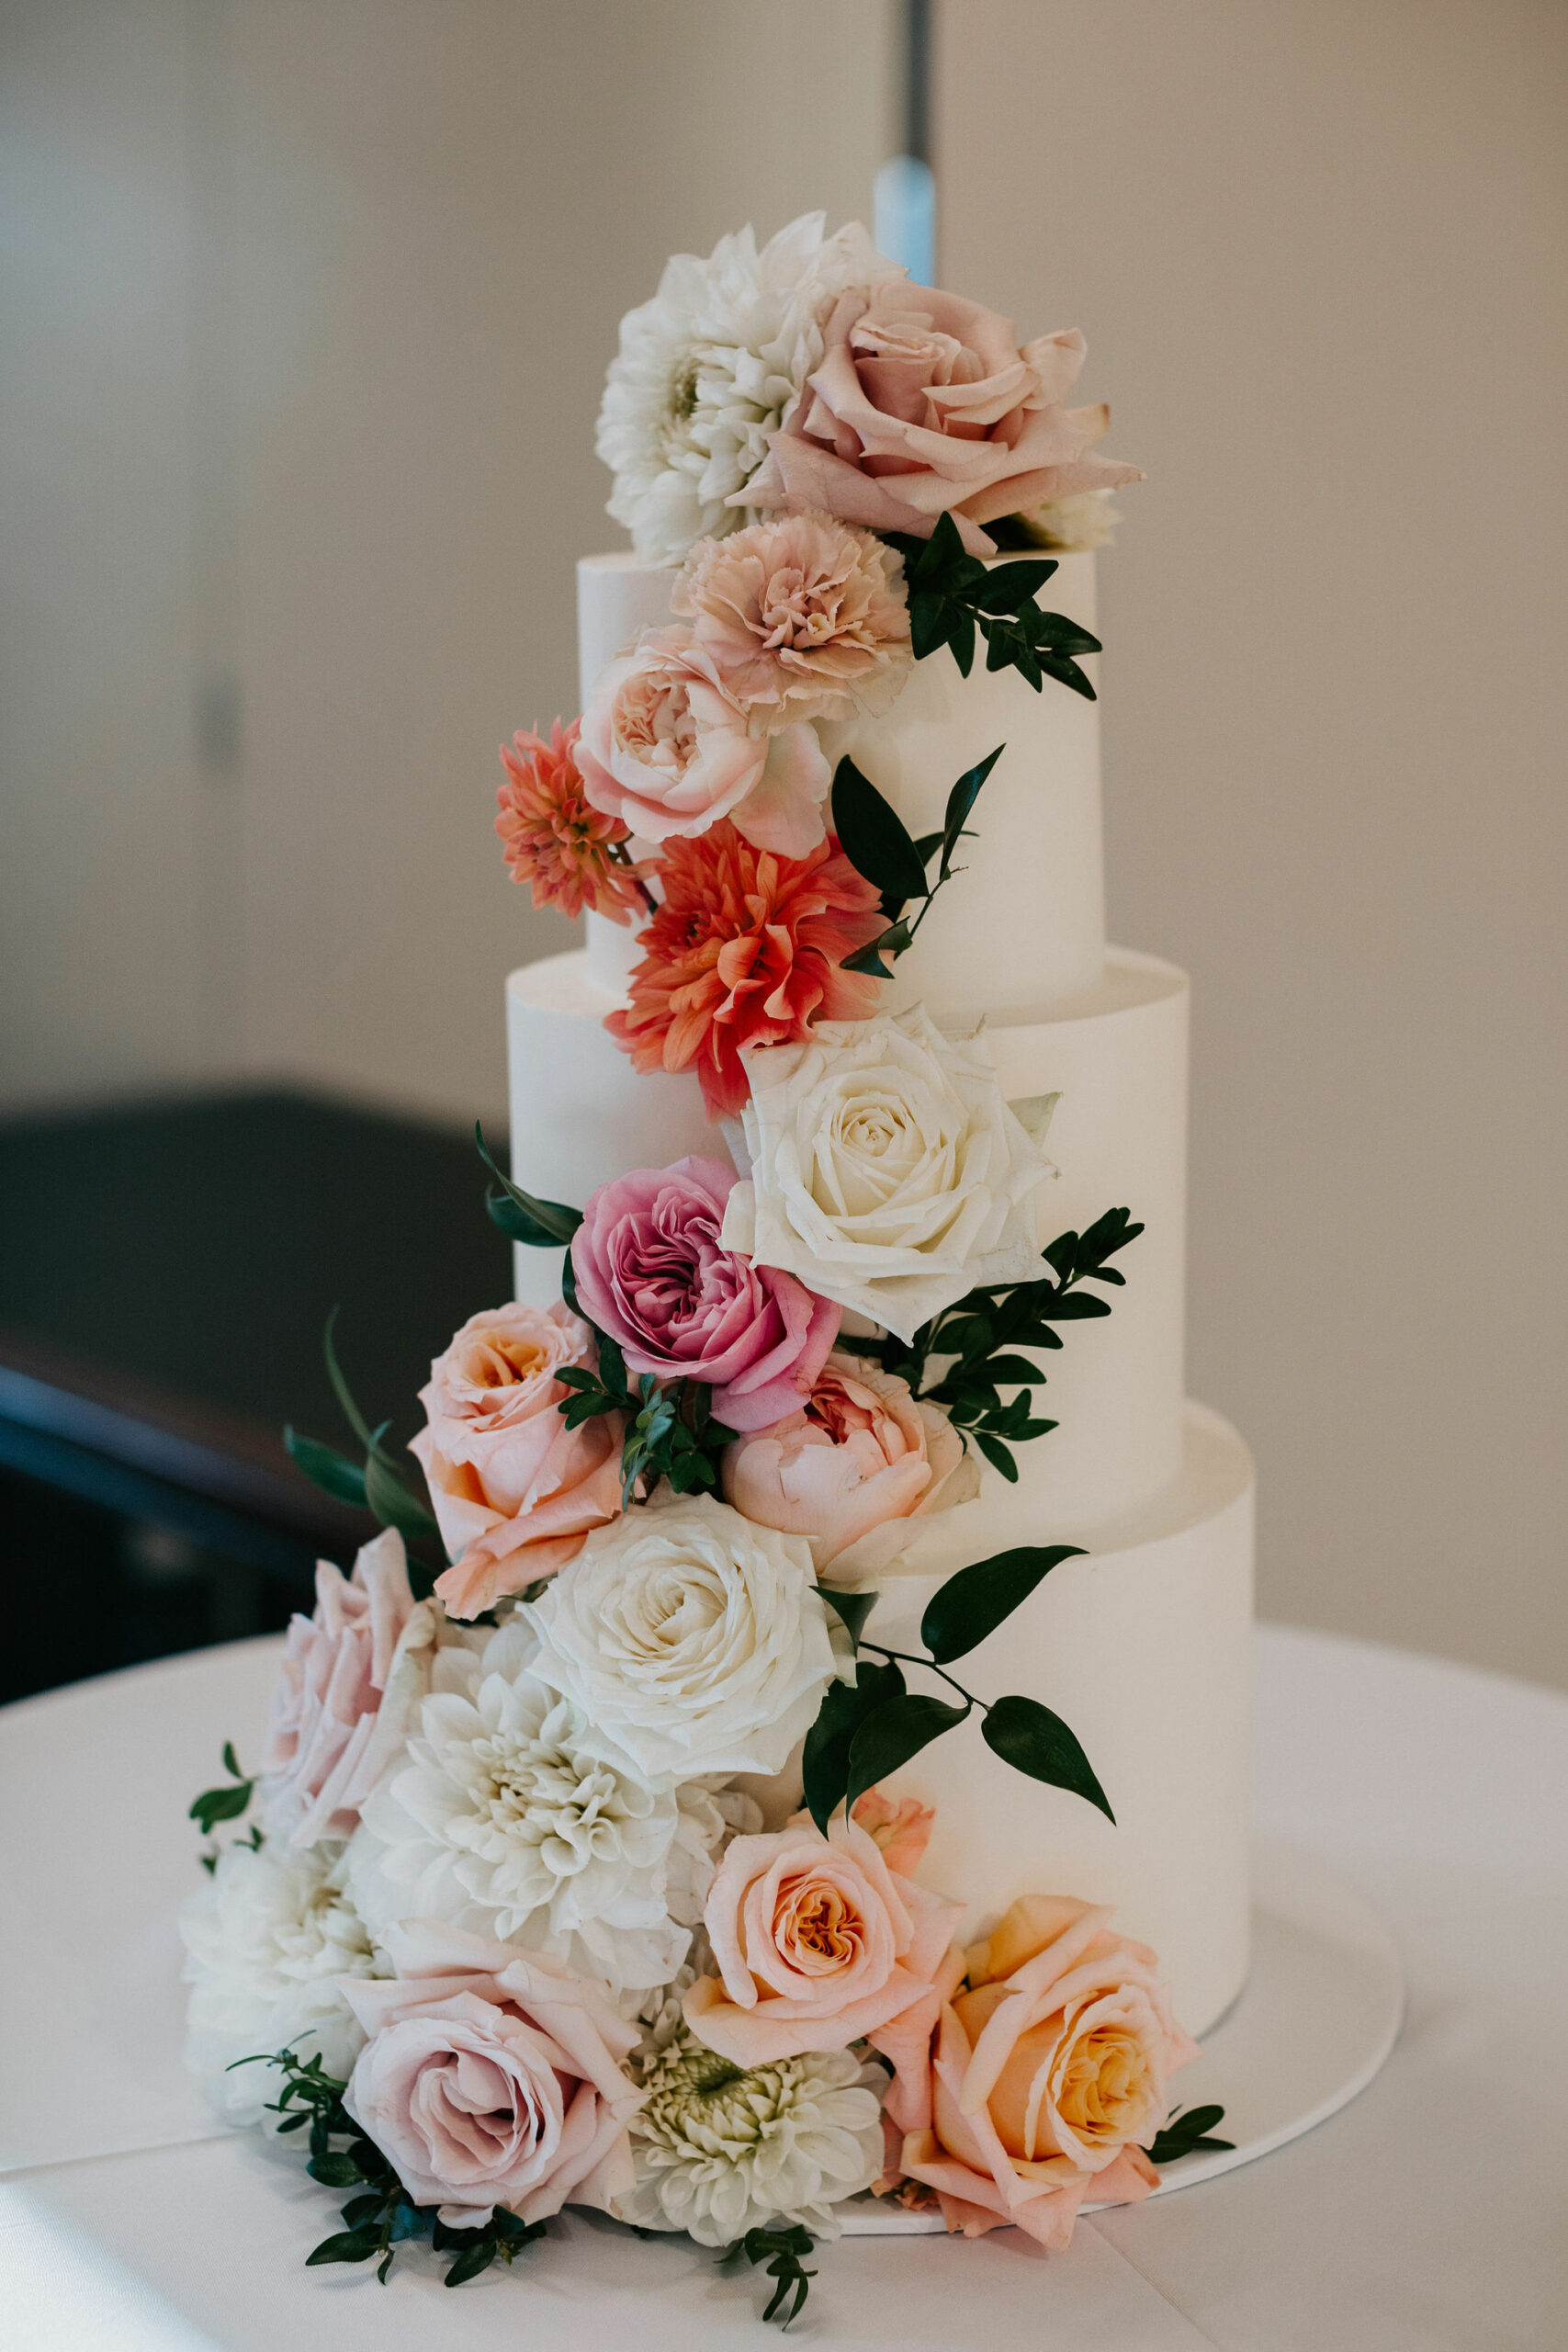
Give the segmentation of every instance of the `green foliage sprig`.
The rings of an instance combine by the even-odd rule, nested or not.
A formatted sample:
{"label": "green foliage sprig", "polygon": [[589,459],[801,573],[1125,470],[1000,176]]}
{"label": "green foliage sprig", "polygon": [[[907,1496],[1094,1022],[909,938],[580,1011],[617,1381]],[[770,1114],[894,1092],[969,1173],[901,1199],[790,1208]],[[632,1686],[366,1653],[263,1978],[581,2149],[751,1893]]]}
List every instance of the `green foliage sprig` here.
{"label": "green foliage sprig", "polygon": [[[887,927],[872,942],[843,960],[842,968],[885,978],[892,976],[885,956],[895,959],[911,944],[938,894],[956,870],[952,862],[960,840],[970,837],[966,823],[983,786],[1006,747],[999,745],[956,781],[950,790],[942,828],[916,840],[890,804],[848,756],[839,761],[830,795],[833,826],[843,852],[856,870],[878,890]],[[908,903],[917,898],[924,901],[912,923],[904,913]],[[928,873],[933,857],[938,863],[934,880]]]}
{"label": "green foliage sprig", "polygon": [[[823,1834],[839,1804],[852,1812],[857,1798],[979,1709],[982,1736],[994,1753],[1025,1775],[1078,1795],[1114,1820],[1114,1814],[1077,1736],[1058,1715],[1031,1697],[1014,1694],[985,1702],[945,1670],[995,1632],[1062,1560],[1083,1555],[1079,1546],[1020,1547],[960,1569],[929,1600],[919,1628],[927,1655],[894,1649],[865,1638],[863,1628],[875,1605],[875,1595],[821,1593],[849,1630],[856,1653],[856,1680],[830,1683],[804,1746],[803,1770],[806,1805]],[[954,1694],[953,1700],[907,1688],[904,1666],[922,1667]]]}
{"label": "green foliage sprig", "polygon": [[568,1428],[577,1428],[589,1419],[618,1410],[628,1417],[622,1455],[622,1507],[629,1507],[640,1480],[645,1496],[664,1477],[678,1495],[718,1487],[718,1456],[736,1433],[713,1418],[711,1385],[693,1379],[662,1385],[652,1374],[641,1374],[633,1386],[618,1343],[598,1332],[598,1372],[563,1367],[557,1376],[576,1393],[560,1408]]}
{"label": "green foliage sprig", "polygon": [[[437,1524],[382,1442],[391,1423],[384,1421],[372,1430],[356,1403],[337,1358],[333,1335],[340,1308],[333,1306],[323,1330],[322,1349],[329,1377],[344,1417],[364,1450],[364,1462],[357,1463],[330,1446],[285,1425],[284,1439],[288,1453],[312,1482],[336,1498],[369,1511],[380,1525],[395,1527],[410,1542],[439,1541]],[[411,1561],[411,1577],[417,1598],[426,1597],[434,1579],[417,1561]]]}
{"label": "green foliage sprig", "polygon": [[[241,1820],[249,1807],[258,1776],[246,1776],[240,1767],[232,1742],[225,1742],[221,1754],[223,1768],[230,1777],[229,1781],[200,1792],[190,1804],[187,1817],[197,1822],[204,1835],[212,1841],[199,1858],[202,1866],[210,1875],[216,1869],[221,1850],[213,1838],[218,1824]],[[247,1837],[236,1841],[258,1850],[265,1841],[259,1825],[253,1824]]]}
{"label": "green foliage sprig", "polygon": [[1038,692],[1047,675],[1090,700],[1096,690],[1073,656],[1101,650],[1100,640],[1063,615],[1042,610],[1033,599],[1059,565],[1052,559],[1025,560],[990,569],[966,553],[952,514],[942,515],[928,540],[898,533],[883,535],[905,557],[913,653],[919,661],[949,645],[963,676],[971,674],[978,635],[987,641],[988,672],[1012,667]]}
{"label": "green foliage sprig", "polygon": [[476,1121],[475,1133],[479,1156],[496,1182],[486,1192],[486,1208],[493,1222],[512,1239],[532,1247],[556,1247],[567,1245],[582,1221],[581,1212],[564,1204],[537,1199],[520,1187],[498,1167],[483,1138],[482,1124]]}
{"label": "green foliage sprig", "polygon": [[[498,2207],[484,2225],[456,2229],[441,2222],[437,2209],[413,2203],[386,2156],[359,2129],[342,2104],[345,2084],[326,2075],[320,2052],[306,2061],[287,2050],[236,2064],[268,2064],[283,2069],[287,2078],[279,2097],[268,2109],[280,2117],[279,2135],[309,2131],[308,2174],[325,2188],[356,2189],[341,2209],[344,2228],[322,2240],[307,2256],[307,2266],[376,2261],[379,2281],[385,2285],[400,2243],[427,2236],[436,2253],[454,2255],[444,2282],[453,2288],[480,2274],[498,2258],[509,2264],[525,2245],[546,2233],[543,2222],[526,2224]],[[333,2143],[346,2139],[346,2149]]]}
{"label": "green foliage sprig", "polygon": [[742,2256],[753,2266],[765,2266],[767,2275],[777,2282],[763,2313],[765,2322],[777,2318],[785,2332],[805,2305],[809,2290],[809,2281],[818,2274],[803,2267],[804,2259],[815,2251],[815,2240],[802,2225],[753,2228],[719,2256],[720,2264],[731,2263]]}
{"label": "green foliage sprig", "polygon": [[1195,2108],[1184,2113],[1179,2109],[1173,2109],[1166,2123],[1145,2151],[1156,2166],[1169,2164],[1202,2150],[1231,2151],[1235,2143],[1213,2135],[1213,2127],[1224,2120],[1224,2109],[1217,2104]]}

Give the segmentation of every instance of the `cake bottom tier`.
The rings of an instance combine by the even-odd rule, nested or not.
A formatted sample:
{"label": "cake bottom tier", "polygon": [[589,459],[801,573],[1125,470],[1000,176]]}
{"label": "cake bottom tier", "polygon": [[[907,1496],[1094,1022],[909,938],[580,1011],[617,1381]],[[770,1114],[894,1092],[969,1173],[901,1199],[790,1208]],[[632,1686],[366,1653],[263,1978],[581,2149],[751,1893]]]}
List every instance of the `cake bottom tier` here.
{"label": "cake bottom tier", "polygon": [[[1165,1495],[1105,1532],[1103,1544],[1055,1567],[1027,1602],[950,1671],[980,1700],[1021,1692],[1051,1708],[1077,1735],[1117,1817],[1114,1826],[1087,1801],[1021,1775],[985,1746],[977,1713],[882,1784],[890,1794],[915,1796],[937,1812],[921,1882],[966,1905],[964,1940],[986,1935],[1018,1894],[1059,1894],[1114,1906],[1117,1927],[1156,1948],[1180,2020],[1197,2035],[1208,2030],[1240,1993],[1248,1963],[1250,1687],[1253,1609],[1253,1471],[1247,1447],[1227,1422],[1199,1404],[1187,1407],[1183,1471]],[[897,1650],[920,1651],[919,1618],[943,1577],[890,1575],[865,1633]],[[781,1818],[799,1801],[799,1779],[758,1789],[771,1819]],[[911,1688],[942,1689],[917,1668],[907,1669]]]}

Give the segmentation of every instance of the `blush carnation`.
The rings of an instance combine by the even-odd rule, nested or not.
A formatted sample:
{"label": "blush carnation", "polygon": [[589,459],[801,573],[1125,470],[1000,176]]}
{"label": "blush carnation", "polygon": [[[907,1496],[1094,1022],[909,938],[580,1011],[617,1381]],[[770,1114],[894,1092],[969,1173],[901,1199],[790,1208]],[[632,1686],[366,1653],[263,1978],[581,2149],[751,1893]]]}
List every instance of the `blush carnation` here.
{"label": "blush carnation", "polygon": [[530,884],[535,907],[551,906],[573,919],[588,909],[624,925],[635,922],[645,902],[638,887],[638,869],[612,856],[613,848],[628,839],[627,827],[618,818],[589,804],[576,757],[580,720],[564,728],[557,718],[548,741],[535,731],[517,731],[512,745],[500,747],[505,779],[497,791],[499,812],[494,823],[513,880]]}
{"label": "blush carnation", "polygon": [[710,1118],[739,1113],[750,1091],[739,1057],[744,1047],[803,1040],[814,1020],[859,1020],[873,1012],[878,989],[874,978],[843,970],[842,959],[874,938],[885,923],[876,891],[850,864],[832,836],[799,859],[755,849],[727,821],[696,839],[667,842],[660,872],[665,898],[640,937],[645,955],[629,979],[630,1006],[609,1015],[605,1024],[641,1071],[696,1069]]}

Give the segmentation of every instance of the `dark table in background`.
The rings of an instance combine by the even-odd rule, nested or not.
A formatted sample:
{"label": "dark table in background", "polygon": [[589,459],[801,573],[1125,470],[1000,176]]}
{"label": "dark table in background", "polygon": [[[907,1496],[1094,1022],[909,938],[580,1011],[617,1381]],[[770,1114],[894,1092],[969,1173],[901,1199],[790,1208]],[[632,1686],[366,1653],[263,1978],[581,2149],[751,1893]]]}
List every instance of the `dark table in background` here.
{"label": "dark table in background", "polygon": [[278,1626],[309,1596],[317,1556],[346,1562],[374,1525],[309,1484],[282,1450],[284,1422],[355,1452],[326,1374],[320,1344],[326,1316],[338,1306],[338,1355],[362,1408],[402,1443],[420,1424],[416,1395],[435,1355],[466,1316],[511,1296],[509,1247],[483,1212],[484,1174],[469,1136],[297,1091],[220,1094],[0,1122],[0,1545],[11,1623],[0,1654],[0,1699],[152,1657]]}

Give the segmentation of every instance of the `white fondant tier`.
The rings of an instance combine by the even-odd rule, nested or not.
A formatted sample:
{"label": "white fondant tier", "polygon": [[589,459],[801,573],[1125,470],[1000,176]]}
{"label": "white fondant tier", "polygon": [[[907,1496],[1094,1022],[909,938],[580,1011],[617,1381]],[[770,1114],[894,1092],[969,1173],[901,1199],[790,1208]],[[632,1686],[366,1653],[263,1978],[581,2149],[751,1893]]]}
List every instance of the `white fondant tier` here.
{"label": "white fondant tier", "polygon": [[[917,663],[892,710],[879,718],[822,727],[820,739],[831,762],[849,752],[917,836],[940,828],[953,782],[1000,743],[1008,746],[976,807],[973,839],[963,844],[963,873],[950,882],[912,948],[899,959],[887,1001],[896,1008],[920,1001],[942,1022],[1030,1018],[1099,984],[1105,953],[1098,706],[1049,678],[1037,694],[1012,670],[987,673],[983,646],[966,681],[946,648]],[[585,707],[599,671],[645,628],[666,623],[676,571],[640,565],[629,553],[585,558],[578,565],[580,673]],[[1061,557],[1039,600],[1090,629],[1096,625],[1094,558],[1080,552]],[[1081,664],[1093,680],[1098,662],[1091,655]]]}
{"label": "white fondant tier", "polygon": [[[937,1810],[921,1882],[967,1903],[964,1940],[986,1935],[1018,1894],[1062,1894],[1115,1906],[1118,1926],[1156,1950],[1180,2019],[1195,2035],[1205,2033],[1239,1994],[1247,1968],[1253,1479],[1249,1454],[1233,1428],[1206,1407],[1188,1405],[1182,1471],[1165,1496],[1104,1531],[1088,1556],[1062,1562],[997,1632],[950,1669],[964,1689],[985,1701],[1022,1693],[1053,1709],[1077,1735],[1117,1817],[1114,1826],[1085,1800],[1024,1777],[986,1747],[977,1713],[882,1784],[891,1794],[914,1796]],[[892,1648],[919,1652],[919,1618],[943,1577],[889,1574],[865,1634]],[[750,1781],[773,1826],[799,1802],[799,1773],[769,1785]],[[910,1687],[951,1694],[917,1668],[906,1668]],[[1060,1537],[1049,1521],[1032,1532],[1039,1544]]]}

